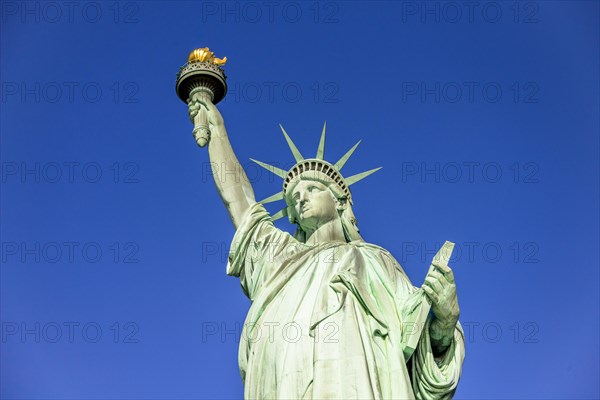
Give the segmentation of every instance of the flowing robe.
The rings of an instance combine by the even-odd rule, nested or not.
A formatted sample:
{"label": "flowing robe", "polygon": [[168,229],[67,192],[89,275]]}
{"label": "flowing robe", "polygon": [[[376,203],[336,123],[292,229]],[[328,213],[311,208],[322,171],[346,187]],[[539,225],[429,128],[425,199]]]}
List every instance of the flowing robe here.
{"label": "flowing robe", "polygon": [[460,376],[464,354],[464,335],[459,324],[450,346],[440,358],[434,358],[430,344],[428,307],[423,291],[414,287],[396,260],[384,248],[358,241],[348,243],[332,242],[310,247],[273,226],[269,215],[262,205],[256,203],[248,210],[233,239],[226,273],[240,278],[242,289],[252,302],[242,333],[239,351],[239,364],[247,399],[452,399]]}

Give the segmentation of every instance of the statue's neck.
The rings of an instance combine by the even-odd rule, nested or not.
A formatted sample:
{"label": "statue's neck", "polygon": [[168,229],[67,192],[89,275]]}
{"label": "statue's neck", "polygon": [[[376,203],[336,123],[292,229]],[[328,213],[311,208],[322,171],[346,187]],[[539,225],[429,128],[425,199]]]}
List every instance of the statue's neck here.
{"label": "statue's neck", "polygon": [[346,242],[340,218],[336,218],[318,227],[312,231],[306,232],[306,239],[305,244],[310,246],[330,242]]}

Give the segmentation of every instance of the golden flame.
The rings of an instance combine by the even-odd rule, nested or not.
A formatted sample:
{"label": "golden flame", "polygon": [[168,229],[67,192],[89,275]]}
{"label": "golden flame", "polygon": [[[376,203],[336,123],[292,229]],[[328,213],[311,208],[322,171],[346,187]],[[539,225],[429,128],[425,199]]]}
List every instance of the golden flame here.
{"label": "golden flame", "polygon": [[199,62],[206,62],[221,66],[221,65],[225,65],[226,61],[227,61],[227,57],[223,57],[222,59],[214,57],[214,52],[210,51],[208,47],[204,47],[206,48],[201,48],[195,49],[191,51],[188,57],[188,63]]}

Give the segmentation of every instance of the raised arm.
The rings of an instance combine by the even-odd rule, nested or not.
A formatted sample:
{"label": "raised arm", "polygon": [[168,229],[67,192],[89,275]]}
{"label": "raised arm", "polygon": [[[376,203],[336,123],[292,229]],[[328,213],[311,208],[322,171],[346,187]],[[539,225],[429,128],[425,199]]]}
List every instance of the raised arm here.
{"label": "raised arm", "polygon": [[189,115],[193,122],[197,112],[207,112],[211,132],[208,149],[211,167],[217,190],[223,202],[236,229],[239,225],[247,209],[256,202],[252,187],[230,144],[222,115],[216,107],[209,101],[205,102],[201,101],[189,105]]}

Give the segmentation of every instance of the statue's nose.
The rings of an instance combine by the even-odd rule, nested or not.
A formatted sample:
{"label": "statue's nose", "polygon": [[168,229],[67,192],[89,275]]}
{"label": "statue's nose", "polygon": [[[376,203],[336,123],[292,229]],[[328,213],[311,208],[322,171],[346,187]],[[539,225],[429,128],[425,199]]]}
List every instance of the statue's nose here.
{"label": "statue's nose", "polygon": [[301,205],[305,203],[308,199],[308,192],[304,191],[300,194],[300,203]]}

